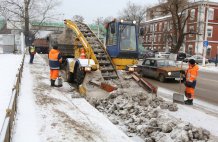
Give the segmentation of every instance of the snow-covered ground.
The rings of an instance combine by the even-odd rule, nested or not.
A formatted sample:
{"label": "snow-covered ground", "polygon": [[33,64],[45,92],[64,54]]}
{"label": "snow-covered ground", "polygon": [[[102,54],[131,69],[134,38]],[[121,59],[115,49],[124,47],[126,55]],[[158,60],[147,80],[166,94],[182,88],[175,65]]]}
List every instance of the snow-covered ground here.
{"label": "snow-covered ground", "polygon": [[218,73],[218,66],[217,68],[214,64],[212,65],[206,65],[205,67],[201,66],[199,66],[199,70],[202,71],[207,72]]}
{"label": "snow-covered ground", "polygon": [[59,88],[54,88],[50,87],[49,72],[49,67],[45,61],[40,55],[36,55],[34,60],[34,64],[28,64],[28,59],[25,60],[24,71],[22,83],[21,88],[21,93],[19,97],[18,104],[18,110],[15,128],[13,138],[13,142],[52,142],[56,141],[65,142],[69,142],[73,141],[80,142],[103,142],[101,141],[108,142],[115,141],[124,142],[132,141],[125,134],[114,125],[104,116],[93,107],[83,98],[77,98],[80,97],[75,91],[75,88],[70,86],[64,82],[63,87]]}
{"label": "snow-covered ground", "polygon": [[2,126],[5,116],[7,107],[8,107],[12,93],[12,89],[16,79],[16,74],[18,73],[18,69],[20,66],[22,58],[22,55],[20,54],[15,55],[13,54],[0,54],[0,68],[1,66],[0,75],[0,128],[1,130]]}

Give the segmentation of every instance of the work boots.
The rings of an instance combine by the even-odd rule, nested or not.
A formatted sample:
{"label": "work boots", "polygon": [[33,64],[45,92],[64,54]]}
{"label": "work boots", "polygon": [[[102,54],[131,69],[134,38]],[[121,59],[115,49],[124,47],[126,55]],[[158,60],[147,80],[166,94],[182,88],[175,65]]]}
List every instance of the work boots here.
{"label": "work boots", "polygon": [[51,87],[56,87],[55,82],[56,81],[51,79]]}
{"label": "work boots", "polygon": [[52,80],[51,78],[51,87],[62,87],[62,84],[58,85],[55,85],[55,80]]}
{"label": "work boots", "polygon": [[185,101],[185,104],[188,105],[193,105],[193,99],[189,99]]}

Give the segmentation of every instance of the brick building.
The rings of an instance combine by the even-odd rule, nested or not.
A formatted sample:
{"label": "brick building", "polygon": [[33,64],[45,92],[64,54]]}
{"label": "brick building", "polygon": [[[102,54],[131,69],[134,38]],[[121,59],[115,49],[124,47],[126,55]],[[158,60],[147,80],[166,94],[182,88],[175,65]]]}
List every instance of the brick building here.
{"label": "brick building", "polygon": [[[207,58],[208,57],[215,57],[218,52],[218,3],[216,2],[208,2],[208,6],[206,1],[199,1],[197,2],[191,3],[191,8],[186,11],[186,13],[190,12],[190,17],[186,23],[185,32],[193,31],[199,33],[197,34],[191,34],[187,35],[183,44],[183,45],[180,50],[187,53],[192,54],[190,55],[197,54],[203,54],[203,42],[205,39],[205,31],[207,34],[207,39],[209,43],[209,45],[206,51]],[[154,12],[148,12],[146,19],[145,25],[144,48],[149,49],[161,51],[168,51],[172,48],[170,47],[171,43],[171,39],[170,41],[167,35],[172,34],[172,20],[170,15],[164,15],[166,16],[156,14],[156,15],[152,14],[150,14]],[[148,10],[158,10],[160,7],[156,6]],[[208,19],[207,30],[207,32],[205,28],[206,28],[207,19]],[[208,15],[207,13],[208,10]]]}

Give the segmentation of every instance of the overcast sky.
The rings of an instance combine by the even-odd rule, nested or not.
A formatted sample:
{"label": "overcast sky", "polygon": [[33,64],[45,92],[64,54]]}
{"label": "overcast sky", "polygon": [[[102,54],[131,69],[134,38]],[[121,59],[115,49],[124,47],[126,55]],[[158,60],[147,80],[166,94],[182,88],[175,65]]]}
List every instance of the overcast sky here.
{"label": "overcast sky", "polygon": [[[74,14],[75,15],[81,15],[85,18],[85,22],[92,23],[94,19],[95,19],[98,17],[104,17],[104,18],[108,16],[116,17],[121,10],[126,6],[129,0],[61,0],[61,4],[58,8],[58,12],[63,14],[61,21],[62,20],[68,18],[72,18]],[[156,3],[157,5],[158,0],[130,0],[131,2],[142,5],[153,5]]]}

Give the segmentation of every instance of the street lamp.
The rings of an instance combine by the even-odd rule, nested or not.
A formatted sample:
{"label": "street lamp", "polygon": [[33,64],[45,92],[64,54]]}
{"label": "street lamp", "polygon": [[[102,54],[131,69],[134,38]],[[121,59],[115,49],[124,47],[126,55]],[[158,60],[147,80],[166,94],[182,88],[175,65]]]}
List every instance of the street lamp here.
{"label": "street lamp", "polygon": [[[205,30],[205,40],[204,40],[206,43],[208,35],[207,31],[208,25],[208,13],[209,11],[208,0],[207,1],[207,3],[205,7],[205,12],[208,12],[206,13],[206,17]],[[203,58],[202,65],[205,66],[206,54],[206,50],[207,46],[204,45],[203,50]]]}

